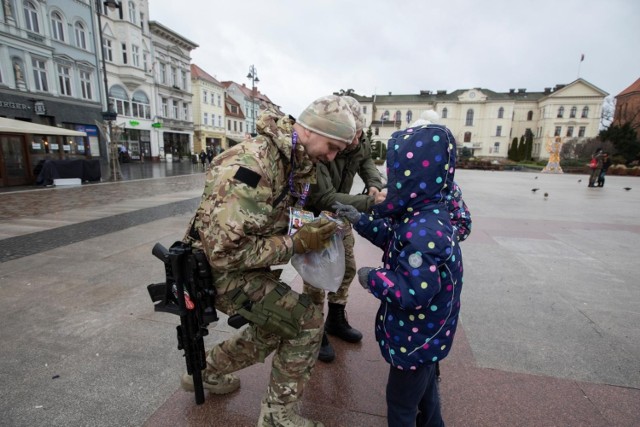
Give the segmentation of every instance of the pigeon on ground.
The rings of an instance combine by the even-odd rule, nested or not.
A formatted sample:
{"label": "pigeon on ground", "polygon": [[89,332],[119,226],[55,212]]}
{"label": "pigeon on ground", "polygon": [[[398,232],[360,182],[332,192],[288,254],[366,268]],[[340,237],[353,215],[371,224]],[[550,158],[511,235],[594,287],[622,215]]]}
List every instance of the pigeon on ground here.
{"label": "pigeon on ground", "polygon": [[632,189],[631,187],[624,187],[624,190],[628,191]]}
{"label": "pigeon on ground", "polygon": [[549,194],[546,192],[544,194],[544,198],[547,198]]}
{"label": "pigeon on ground", "polygon": [[580,183],[583,181],[580,179],[576,182]]}
{"label": "pigeon on ground", "polygon": [[539,188],[532,188],[531,191],[535,193],[535,192],[539,190]]}
{"label": "pigeon on ground", "polygon": [[534,179],[538,179],[538,176],[535,176]]}

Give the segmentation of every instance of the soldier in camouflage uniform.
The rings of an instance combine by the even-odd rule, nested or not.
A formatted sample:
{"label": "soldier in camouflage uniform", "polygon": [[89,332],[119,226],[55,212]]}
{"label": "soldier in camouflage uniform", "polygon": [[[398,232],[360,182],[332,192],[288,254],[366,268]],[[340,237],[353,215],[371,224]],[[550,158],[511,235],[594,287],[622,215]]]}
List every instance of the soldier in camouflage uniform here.
{"label": "soldier in camouflage uniform", "polygon": [[[269,266],[287,263],[294,253],[303,253],[325,247],[335,231],[335,223],[325,220],[305,224],[292,236],[288,235],[288,211],[291,206],[302,206],[307,198],[310,184],[315,181],[315,162],[330,161],[350,144],[355,134],[355,122],[349,107],[339,96],[328,96],[317,100],[304,110],[297,121],[266,111],[257,122],[258,136],[235,146],[214,158],[207,173],[203,197],[184,239],[204,251],[211,266],[217,293],[216,308],[229,315],[241,312],[251,323],[232,338],[214,346],[207,354],[207,367],[203,373],[204,387],[214,394],[230,393],[240,386],[239,378],[233,372],[265,360],[268,355],[275,351],[268,388],[261,405],[259,426],[318,426],[323,425],[301,417],[293,411],[314,366],[320,344],[323,321],[321,310],[305,294],[299,294],[278,279],[280,271],[272,271]],[[186,373],[181,380],[183,388],[193,391],[193,379]],[[247,303],[253,304],[250,311],[242,311]]]}
{"label": "soldier in camouflage uniform", "polygon": [[[344,96],[353,113],[356,125],[356,134],[352,144],[345,150],[338,154],[333,161],[318,163],[317,168],[317,183],[311,186],[311,193],[306,207],[317,215],[321,211],[336,211],[332,206],[336,201],[355,207],[359,212],[369,212],[371,206],[384,200],[387,191],[381,191],[383,187],[380,174],[371,157],[370,148],[362,139],[365,119],[360,104],[353,97]],[[345,273],[342,283],[336,292],[329,292],[327,299],[329,308],[318,359],[327,363],[334,360],[335,352],[328,339],[327,333],[338,337],[348,342],[357,343],[362,339],[362,334],[348,323],[345,310],[349,288],[356,274],[356,265],[353,251],[355,240],[350,226],[344,234],[343,240],[345,251]],[[325,296],[324,291],[305,283],[304,292],[310,295],[314,303],[324,308]],[[353,180],[356,173],[363,179],[367,193],[354,195],[349,194],[353,184]]]}

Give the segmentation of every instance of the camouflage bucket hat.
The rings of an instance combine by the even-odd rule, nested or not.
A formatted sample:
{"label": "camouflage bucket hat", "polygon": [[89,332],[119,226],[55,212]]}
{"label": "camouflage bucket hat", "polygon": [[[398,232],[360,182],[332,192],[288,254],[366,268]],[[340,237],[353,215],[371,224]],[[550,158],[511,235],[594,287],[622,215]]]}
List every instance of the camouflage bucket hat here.
{"label": "camouflage bucket hat", "polygon": [[356,132],[362,130],[365,122],[365,118],[363,113],[361,104],[354,98],[350,96],[343,96],[342,98],[348,103],[354,117],[356,128]]}
{"label": "camouflage bucket hat", "polygon": [[343,142],[347,144],[351,144],[356,132],[356,126],[354,118],[348,103],[342,97],[331,95],[316,99],[302,112],[297,121],[299,124],[312,132]]}

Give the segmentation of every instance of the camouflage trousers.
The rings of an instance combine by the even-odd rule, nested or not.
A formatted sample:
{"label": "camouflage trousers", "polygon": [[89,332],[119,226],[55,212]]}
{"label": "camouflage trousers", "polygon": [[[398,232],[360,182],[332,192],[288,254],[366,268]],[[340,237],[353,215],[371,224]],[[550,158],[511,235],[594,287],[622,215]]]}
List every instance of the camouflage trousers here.
{"label": "camouflage trousers", "polygon": [[[345,252],[345,273],[341,284],[336,292],[329,292],[327,298],[329,302],[346,306],[349,292],[349,288],[356,274],[356,264],[354,254],[354,249],[355,241],[352,229],[350,227],[345,230],[343,241]],[[314,303],[324,309],[325,295],[325,291],[317,288],[305,282],[303,285],[303,292],[309,295]]]}
{"label": "camouflage trousers", "polygon": [[[233,337],[215,345],[207,354],[207,371],[216,374],[224,374],[231,373],[265,360],[268,355],[275,351],[272,363],[270,379],[265,399],[267,403],[286,404],[299,401],[316,361],[320,346],[322,335],[323,316],[321,310],[313,304],[309,304],[300,320],[301,330],[296,337],[286,339],[251,323]],[[243,288],[249,291],[252,301],[257,301],[273,289],[278,281],[274,275],[268,273],[255,276]],[[281,298],[282,307],[293,307],[297,302],[300,294],[291,290]],[[229,306],[223,295],[220,308]],[[258,282],[261,286],[257,287]]]}

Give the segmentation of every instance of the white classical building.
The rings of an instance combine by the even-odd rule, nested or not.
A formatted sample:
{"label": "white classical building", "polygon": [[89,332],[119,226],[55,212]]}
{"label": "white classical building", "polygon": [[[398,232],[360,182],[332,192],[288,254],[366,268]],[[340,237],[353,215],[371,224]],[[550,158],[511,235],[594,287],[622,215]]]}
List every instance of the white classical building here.
{"label": "white classical building", "polygon": [[566,85],[557,85],[539,92],[529,92],[525,89],[514,89],[502,93],[482,88],[460,89],[450,93],[443,91],[423,91],[414,95],[375,95],[370,97],[351,94],[362,104],[367,120],[366,126],[372,129],[372,140],[386,142],[397,129],[405,128],[425,111],[434,110],[441,116],[440,123],[450,128],[456,139],[459,149],[465,147],[471,150],[474,156],[493,158],[506,158],[509,146],[514,138],[520,138],[528,129],[534,134],[533,157],[539,159],[547,159],[549,155],[545,148],[548,139],[555,136],[583,139],[595,137],[599,130],[603,100],[609,94],[580,78]]}

